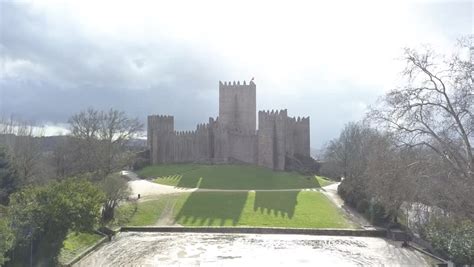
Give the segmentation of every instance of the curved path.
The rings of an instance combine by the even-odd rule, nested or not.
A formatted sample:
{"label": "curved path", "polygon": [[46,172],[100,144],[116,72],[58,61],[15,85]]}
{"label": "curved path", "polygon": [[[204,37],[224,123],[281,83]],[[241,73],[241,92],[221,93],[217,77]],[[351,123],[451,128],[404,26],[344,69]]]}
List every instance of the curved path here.
{"label": "curved path", "polygon": [[365,229],[374,229],[373,225],[359,213],[355,210],[349,206],[345,205],[344,200],[337,194],[337,189],[340,183],[341,182],[337,182],[327,186],[323,187],[322,193],[326,195],[335,205],[341,209],[348,220],[353,222]]}
{"label": "curved path", "polygon": [[319,191],[321,188],[312,188],[290,189],[227,189],[214,189],[192,188],[182,188],[174,186],[164,185],[155,183],[147,180],[141,179],[134,173],[130,171],[122,171],[122,174],[130,179],[129,184],[132,191],[132,196],[136,197],[139,193],[141,197],[157,196],[161,195],[181,193],[197,192],[254,192],[256,191],[273,192],[304,191]]}
{"label": "curved path", "polygon": [[[334,183],[330,185],[319,188],[284,189],[265,189],[261,190],[231,189],[212,189],[190,188],[181,188],[173,186],[159,184],[145,180],[140,179],[134,172],[128,171],[122,171],[122,174],[130,179],[129,184],[132,191],[132,198],[136,198],[140,193],[140,197],[151,198],[162,195],[197,192],[253,192],[257,191],[276,192],[301,191],[320,191],[338,207],[342,210],[346,219],[363,228],[368,229],[373,229],[374,227],[360,214],[355,210],[347,206],[342,199],[337,193],[337,188],[340,183]],[[169,225],[170,219],[168,216],[164,216],[156,223],[162,225]],[[168,207],[171,209],[174,207]]]}

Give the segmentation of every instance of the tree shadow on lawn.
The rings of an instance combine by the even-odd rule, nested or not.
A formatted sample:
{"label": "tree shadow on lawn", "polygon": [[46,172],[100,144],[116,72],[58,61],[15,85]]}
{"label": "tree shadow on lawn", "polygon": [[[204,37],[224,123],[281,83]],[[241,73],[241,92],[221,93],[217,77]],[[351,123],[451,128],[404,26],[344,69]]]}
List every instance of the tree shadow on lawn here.
{"label": "tree shadow on lawn", "polygon": [[248,196],[248,192],[192,192],[189,196],[176,217],[176,222],[188,225],[190,224],[204,226],[218,225],[223,226],[230,220],[232,225],[236,226],[239,221]]}
{"label": "tree shadow on lawn", "polygon": [[289,219],[293,218],[295,212],[295,208],[297,204],[297,197],[300,191],[256,191],[254,205],[253,209],[255,212],[259,211],[263,214],[265,213],[269,215],[273,213],[274,216],[288,217]]}
{"label": "tree shadow on lawn", "polygon": [[179,180],[177,185],[176,186],[176,187],[181,188],[198,188],[200,185],[202,178],[202,177],[187,175],[179,175]]}
{"label": "tree shadow on lawn", "polygon": [[282,173],[277,172],[270,176],[266,175],[262,176],[258,176],[258,174],[244,175],[240,173],[229,173],[221,177],[211,174],[213,170],[209,168],[209,170],[204,170],[198,175],[195,173],[185,173],[178,175],[170,176],[169,178],[177,181],[176,187],[181,188],[194,188],[217,189],[257,190],[262,189],[289,189],[312,188],[320,188],[321,186],[318,180],[314,176],[298,177],[285,177],[286,179],[291,180],[291,178],[298,179],[302,179],[293,183],[287,182],[281,178]]}
{"label": "tree shadow on lawn", "polygon": [[177,183],[174,187],[181,188],[196,188],[200,186],[200,183],[202,179],[201,177],[193,176],[184,176],[180,174],[175,175],[165,176],[164,176],[156,178],[165,181],[176,181]]}
{"label": "tree shadow on lawn", "polygon": [[[193,192],[188,197],[175,218],[175,222],[186,225],[210,226],[215,225],[219,226],[230,225],[236,226],[239,222],[247,201],[249,194],[248,192]],[[300,191],[277,191],[273,192],[267,191],[256,191],[253,206],[253,211],[277,217],[292,219],[295,213],[295,208],[297,204],[297,198]]]}

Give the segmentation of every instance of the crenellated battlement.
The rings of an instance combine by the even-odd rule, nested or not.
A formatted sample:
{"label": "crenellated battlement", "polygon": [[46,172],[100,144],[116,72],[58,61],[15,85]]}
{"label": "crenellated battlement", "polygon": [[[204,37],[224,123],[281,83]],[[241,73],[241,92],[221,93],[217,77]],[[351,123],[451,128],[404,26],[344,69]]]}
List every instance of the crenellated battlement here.
{"label": "crenellated battlement", "polygon": [[256,87],[255,83],[253,81],[249,81],[248,84],[245,80],[241,83],[240,81],[223,81],[225,82],[219,81],[219,88],[225,89],[227,88],[231,89],[242,88],[251,88],[255,89]]}
{"label": "crenellated battlement", "polygon": [[266,110],[259,111],[259,116],[270,117],[276,117],[283,116],[287,116],[287,109],[283,109],[281,110]]}
{"label": "crenellated battlement", "polygon": [[164,131],[169,132],[173,132],[174,130],[174,117],[169,115],[152,115],[148,116],[148,132],[152,131],[158,131],[162,132]]}
{"label": "crenellated battlement", "polygon": [[178,136],[182,136],[184,137],[188,136],[192,136],[196,134],[197,132],[195,131],[186,130],[182,131],[176,131],[175,130],[174,135]]}
{"label": "crenellated battlement", "polygon": [[[263,110],[256,112],[256,84],[252,81],[219,81],[219,115],[214,118],[210,117],[207,123],[198,123],[194,130],[187,130],[181,131],[174,130],[174,117],[170,115],[148,115],[148,141],[152,163],[191,162],[231,162],[235,160],[279,170],[285,170],[285,162],[288,155],[300,154],[309,156],[309,117],[288,117],[288,109],[274,110]],[[258,131],[256,126],[258,113]]]}
{"label": "crenellated battlement", "polygon": [[161,119],[171,119],[175,117],[171,115],[164,115],[156,114],[154,115],[149,115],[148,117],[156,118]]}
{"label": "crenellated battlement", "polygon": [[289,117],[289,120],[296,123],[309,123],[309,116],[307,117],[301,117],[297,116],[299,117]]}

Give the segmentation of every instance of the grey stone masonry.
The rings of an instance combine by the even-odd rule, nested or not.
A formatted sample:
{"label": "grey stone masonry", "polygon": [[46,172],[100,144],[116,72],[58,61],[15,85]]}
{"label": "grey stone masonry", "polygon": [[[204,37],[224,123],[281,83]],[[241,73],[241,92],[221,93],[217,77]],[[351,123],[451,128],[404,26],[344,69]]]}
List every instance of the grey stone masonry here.
{"label": "grey stone masonry", "polygon": [[198,163],[223,163],[238,162],[258,165],[277,170],[285,170],[286,157],[298,154],[310,157],[310,132],[309,117],[300,117],[296,118],[288,117],[287,110],[273,111],[259,111],[258,116],[259,130],[256,129],[256,86],[253,81],[240,83],[241,82],[219,82],[219,116],[215,119],[210,117],[208,123],[198,125],[194,131],[174,131],[174,116],[148,115],[147,140],[152,164],[193,162]]}

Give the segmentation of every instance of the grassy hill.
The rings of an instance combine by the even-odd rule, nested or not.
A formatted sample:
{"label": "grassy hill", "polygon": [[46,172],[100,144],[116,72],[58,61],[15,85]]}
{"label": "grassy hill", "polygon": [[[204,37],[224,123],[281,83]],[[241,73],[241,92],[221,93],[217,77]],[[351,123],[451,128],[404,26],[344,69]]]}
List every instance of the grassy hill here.
{"label": "grassy hill", "polygon": [[[240,190],[256,190],[247,192],[243,191],[230,192],[226,191],[205,192],[201,191],[162,196],[157,199],[147,200],[139,202],[138,206],[124,205],[119,209],[119,224],[140,226],[145,225],[155,225],[165,217],[167,221],[186,226],[258,226],[291,227],[336,228],[350,228],[354,226],[344,218],[343,214],[322,192],[299,190],[303,188],[319,188],[334,182],[323,177],[313,176],[306,176],[292,172],[277,172],[261,167],[246,165],[208,165],[186,164],[167,164],[146,167],[137,173],[142,177],[150,179],[157,183],[189,188]],[[259,190],[291,189],[287,191],[261,191]]]}
{"label": "grassy hill", "polygon": [[277,172],[261,167],[245,165],[207,165],[185,164],[168,164],[166,165],[157,165],[146,167],[138,172],[139,176],[151,179],[156,183],[180,187],[193,188],[197,187],[211,189],[238,189],[251,190],[274,189],[289,189],[316,188],[320,187],[319,181],[315,177],[309,176],[305,176],[292,172]]}
{"label": "grassy hill", "polygon": [[[117,209],[115,219],[108,226],[113,228],[121,226],[151,226],[160,224],[166,221],[165,225],[176,224],[187,226],[241,226],[315,228],[355,228],[356,226],[346,219],[341,211],[323,194],[317,190],[306,191],[298,190],[304,188],[318,188],[334,182],[320,176],[304,176],[297,173],[277,172],[264,168],[254,166],[177,164],[148,166],[137,173],[142,177],[150,179],[157,183],[181,187],[215,189],[256,190],[248,192],[205,192],[199,191],[165,195],[161,195],[155,199],[142,199],[137,202],[124,202]],[[71,233],[64,242],[64,247],[61,252],[60,261],[66,263],[99,240],[101,236],[89,233]],[[258,191],[266,189],[296,189],[288,191]]]}
{"label": "grassy hill", "polygon": [[[257,191],[255,192],[201,192],[185,193],[177,195],[171,195],[157,199],[139,202],[136,211],[133,205],[127,204],[120,207],[117,215],[121,225],[139,226],[156,225],[161,216],[167,212],[175,223],[185,226],[255,226],[309,228],[355,228],[355,226],[345,219],[343,213],[329,200],[321,193],[317,191],[283,191],[267,192]],[[164,211],[170,208],[172,211]]]}

